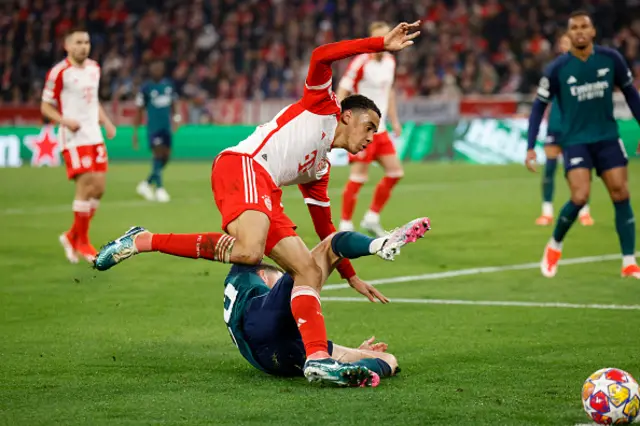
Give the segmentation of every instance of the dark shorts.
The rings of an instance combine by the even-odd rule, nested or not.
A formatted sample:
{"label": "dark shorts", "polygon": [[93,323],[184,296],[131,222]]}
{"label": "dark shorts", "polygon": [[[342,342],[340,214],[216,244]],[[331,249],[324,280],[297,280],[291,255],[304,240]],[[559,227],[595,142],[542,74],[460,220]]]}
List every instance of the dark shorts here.
{"label": "dark shorts", "polygon": [[566,174],[573,169],[580,168],[595,169],[598,176],[611,169],[621,167],[626,167],[628,163],[627,155],[622,141],[619,139],[586,144],[570,145],[563,147],[563,155]]}
{"label": "dark shorts", "polygon": [[[252,299],[246,309],[243,324],[245,338],[250,347],[255,359],[267,373],[279,376],[301,376],[306,358],[304,346],[295,321],[291,312],[291,293],[294,283],[293,279],[289,274],[285,274],[267,294]],[[332,354],[333,344],[329,341],[329,353]]]}
{"label": "dark shorts", "polygon": [[556,146],[559,144],[560,140],[560,132],[555,132],[549,131],[545,139],[545,146]]}
{"label": "dark shorts", "polygon": [[170,148],[172,144],[172,136],[170,131],[166,130],[161,130],[153,133],[149,133],[148,138],[150,150],[158,146],[164,146]]}

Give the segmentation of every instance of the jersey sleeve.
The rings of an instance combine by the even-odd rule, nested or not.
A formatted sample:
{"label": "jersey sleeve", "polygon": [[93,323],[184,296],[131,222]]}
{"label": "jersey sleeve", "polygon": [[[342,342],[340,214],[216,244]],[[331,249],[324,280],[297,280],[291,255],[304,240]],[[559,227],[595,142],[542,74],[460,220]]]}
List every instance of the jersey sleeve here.
{"label": "jersey sleeve", "polygon": [[46,77],[41,101],[47,103],[52,104],[56,106],[60,106],[60,96],[62,91],[63,85],[62,70],[55,68],[50,70]]}
{"label": "jersey sleeve", "polygon": [[547,104],[551,102],[558,92],[559,90],[558,70],[558,66],[556,61],[554,61],[545,69],[544,73],[539,82],[537,93],[537,99]]}
{"label": "jersey sleeve", "polygon": [[[330,202],[328,194],[329,170],[319,180],[304,184],[298,185],[310,213],[317,234],[322,241],[337,230],[332,221]],[[349,260],[343,259],[336,268],[343,279],[349,279],[356,275],[355,271]]]}
{"label": "jersey sleeve", "polygon": [[622,89],[628,86],[633,84],[633,75],[626,62],[622,55],[618,51],[613,49],[608,50],[613,60],[614,64],[614,80],[616,85]]}
{"label": "jersey sleeve", "polygon": [[303,96],[301,103],[308,110],[319,115],[329,115],[339,112],[339,106],[331,89],[332,83],[332,72],[331,67],[333,62],[363,53],[372,53],[384,51],[384,37],[373,37],[326,44],[318,47],[312,53]]}
{"label": "jersey sleeve", "polygon": [[339,87],[346,90],[350,92],[356,92],[357,83],[362,77],[362,75],[366,61],[366,55],[359,55],[351,60],[345,73],[342,79],[340,80]]}

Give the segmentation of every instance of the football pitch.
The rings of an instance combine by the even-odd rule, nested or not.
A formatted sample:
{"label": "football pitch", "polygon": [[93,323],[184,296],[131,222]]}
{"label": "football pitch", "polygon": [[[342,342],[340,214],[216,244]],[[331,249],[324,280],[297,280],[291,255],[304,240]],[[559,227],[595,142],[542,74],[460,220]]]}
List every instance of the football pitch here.
{"label": "football pitch", "polygon": [[[330,340],[353,347],[372,335],[389,344],[389,351],[397,356],[402,372],[374,389],[336,389],[310,386],[304,379],[278,379],[259,372],[242,359],[232,343],[222,319],[223,281],[229,266],[153,254],[139,256],[107,272],[97,273],[86,264],[68,265],[56,237],[70,225],[73,190],[62,169],[0,169],[0,425],[295,424],[573,425],[587,422],[580,399],[581,384],[592,372],[605,367],[620,367],[640,379],[640,282],[620,279],[619,248],[613,220],[613,208],[599,179],[593,180],[592,211],[596,224],[590,229],[576,224],[565,242],[564,263],[555,279],[544,279],[536,267],[552,229],[533,225],[540,210],[540,174],[532,175],[521,166],[476,166],[456,164],[407,164],[405,179],[398,185],[383,215],[383,225],[389,229],[422,215],[431,217],[433,230],[390,263],[374,257],[353,261],[361,278],[375,282],[392,301],[389,305],[365,303],[334,274],[323,292],[323,308]],[[173,198],[169,205],[144,202],[135,195],[135,185],[149,173],[147,164],[112,164],[105,197],[92,225],[91,236],[96,247],[137,224],[156,232],[219,231],[220,221],[209,187],[210,163],[173,163],[165,172],[165,183]],[[318,243],[311,221],[297,188],[287,188],[284,197],[285,208],[309,247]],[[333,169],[331,187],[334,222],[338,223],[342,187],[347,177],[347,168]],[[367,207],[381,170],[376,169],[361,193],[354,221],[357,225]],[[630,187],[636,216],[640,215],[640,162],[630,166]],[[569,195],[559,171],[555,206],[557,211]]]}

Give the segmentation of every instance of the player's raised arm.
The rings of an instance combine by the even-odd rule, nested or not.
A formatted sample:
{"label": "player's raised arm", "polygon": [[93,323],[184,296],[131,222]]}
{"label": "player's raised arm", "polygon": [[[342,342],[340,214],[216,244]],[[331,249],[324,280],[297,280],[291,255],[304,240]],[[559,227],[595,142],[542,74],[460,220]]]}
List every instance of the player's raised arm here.
{"label": "player's raised arm", "polygon": [[328,88],[331,84],[332,75],[331,64],[336,61],[359,54],[366,53],[373,53],[383,51],[398,51],[413,45],[413,39],[417,37],[420,33],[418,29],[420,25],[420,20],[410,24],[406,23],[401,23],[385,36],[343,41],[327,44],[317,47],[312,53],[309,70],[306,81],[306,88],[312,90],[322,90]]}
{"label": "player's raised arm", "polygon": [[608,49],[614,62],[614,72],[615,84],[620,88],[631,111],[635,119],[640,123],[640,96],[637,89],[633,86],[633,76],[624,59],[618,51],[613,49]]}
{"label": "player's raised arm", "polygon": [[557,70],[554,61],[545,71],[544,75],[540,80],[537,92],[537,96],[533,104],[529,119],[527,138],[528,145],[525,163],[528,169],[533,172],[537,171],[535,165],[537,158],[534,148],[536,143],[538,134],[545,112],[547,106],[558,91]]}

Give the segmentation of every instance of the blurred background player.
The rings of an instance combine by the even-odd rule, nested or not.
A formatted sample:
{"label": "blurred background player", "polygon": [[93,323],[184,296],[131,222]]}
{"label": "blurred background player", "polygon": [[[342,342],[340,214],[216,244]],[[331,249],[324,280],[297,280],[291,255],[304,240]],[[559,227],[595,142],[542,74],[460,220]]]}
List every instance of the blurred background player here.
{"label": "blurred background player", "polygon": [[[562,119],[560,111],[557,105],[557,100],[553,99],[548,118],[547,136],[544,147],[546,159],[542,184],[542,195],[543,199],[541,216],[536,219],[536,224],[542,226],[547,226],[552,224],[554,219],[553,200],[555,185],[555,177],[558,159],[561,153],[561,138]],[[571,41],[567,34],[563,34],[559,39],[555,50],[561,55],[567,53],[571,47]],[[579,221],[584,226],[592,226],[594,221],[590,213],[589,205],[587,204],[581,210],[579,214]]]}
{"label": "blurred background player", "polygon": [[141,88],[136,97],[136,106],[138,107],[134,121],[133,145],[134,149],[138,149],[138,128],[142,122],[144,109],[147,113],[147,135],[150,148],[152,152],[152,169],[148,178],[137,186],[137,193],[147,200],[152,201],[166,202],[170,201],[170,196],[163,186],[162,171],[170,159],[172,140],[172,134],[181,120],[180,115],[176,113],[177,94],[171,81],[165,77],[165,66],[163,61],[157,60],[152,63],[150,68],[151,80],[146,82]]}
{"label": "blurred background player", "polygon": [[[357,55],[351,62],[339,85],[337,95],[340,101],[352,93],[359,93],[373,100],[379,108],[382,114],[379,126],[372,143],[363,151],[358,154],[348,154],[351,165],[350,177],[343,191],[342,214],[339,229],[343,231],[353,230],[352,216],[356,205],[358,193],[363,185],[368,179],[368,170],[371,162],[376,161],[383,167],[385,175],[376,187],[371,204],[360,225],[362,229],[377,236],[384,235],[385,231],[380,223],[380,213],[389,199],[394,187],[402,177],[404,173],[393,143],[390,138],[386,127],[385,118],[389,116],[395,136],[400,136],[402,129],[398,118],[393,85],[396,65],[395,58],[388,52]],[[385,36],[391,29],[385,22],[375,22],[370,25],[370,36],[375,37]]]}
{"label": "blurred background player", "polygon": [[41,112],[49,120],[59,126],[58,138],[61,143],[68,178],[76,183],[75,198],[73,204],[74,220],[70,229],[59,237],[67,258],[72,263],[77,263],[79,255],[92,263],[97,253],[89,239],[89,225],[100,203],[105,187],[105,174],[107,170],[107,152],[101,131],[100,124],[104,125],[108,139],[115,137],[116,129],[99,103],[98,94],[101,72],[98,63],[88,58],[91,47],[89,33],[82,29],[73,29],[65,37],[64,45],[67,57],[52,68],[47,75],[42,95]]}
{"label": "blurred background player", "polygon": [[561,142],[566,173],[572,197],[563,207],[560,213],[551,239],[545,248],[541,265],[541,273],[547,277],[555,276],[565,236],[589,198],[592,172],[594,168],[606,186],[615,209],[615,224],[622,252],[622,276],[640,279],[640,270],[635,257],[635,221],[631,205],[628,186],[627,155],[619,135],[617,123],[614,117],[613,92],[616,85],[621,89],[635,119],[640,122],[640,96],[633,85],[633,77],[624,59],[616,50],[594,45],[596,31],[589,15],[582,10],[571,14],[568,23],[568,34],[571,40],[570,54],[559,57],[549,65],[539,83],[538,95],[533,105],[529,122],[526,166],[535,172],[536,154],[534,148],[542,117],[549,102],[556,98],[562,115]]}

